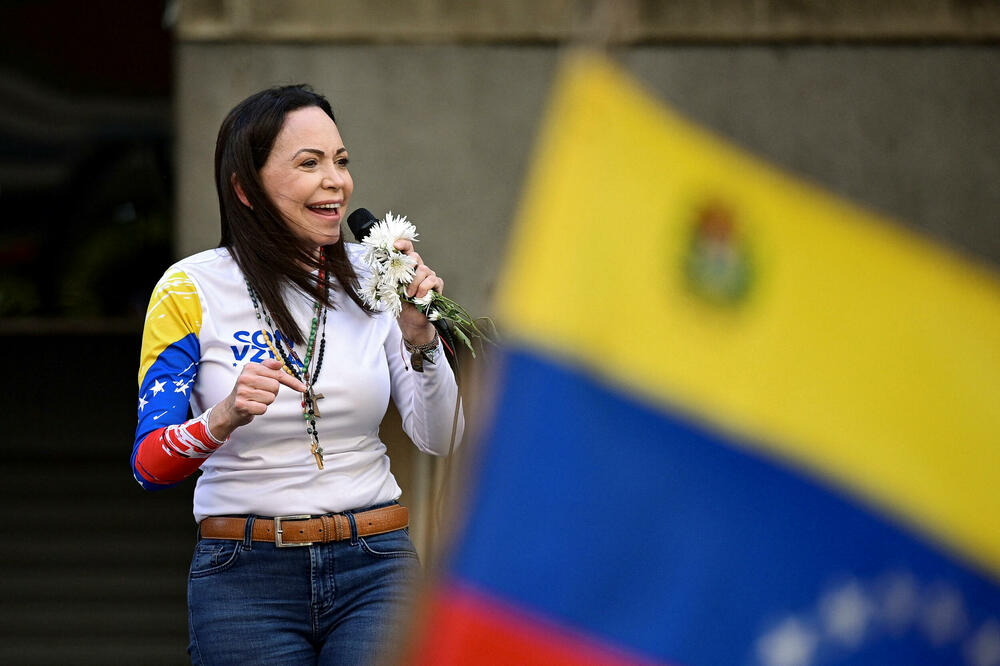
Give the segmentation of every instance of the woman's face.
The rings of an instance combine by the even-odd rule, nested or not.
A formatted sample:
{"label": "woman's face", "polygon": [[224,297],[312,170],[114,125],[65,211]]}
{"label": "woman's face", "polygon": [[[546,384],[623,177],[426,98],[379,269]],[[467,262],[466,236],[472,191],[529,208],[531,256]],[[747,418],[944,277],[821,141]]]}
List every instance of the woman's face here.
{"label": "woman's face", "polygon": [[263,188],[296,236],[316,247],[337,242],[340,237],[340,225],[349,199],[353,191],[353,181],[348,170],[348,154],[335,123],[319,107],[304,107],[288,113],[260,174]]}

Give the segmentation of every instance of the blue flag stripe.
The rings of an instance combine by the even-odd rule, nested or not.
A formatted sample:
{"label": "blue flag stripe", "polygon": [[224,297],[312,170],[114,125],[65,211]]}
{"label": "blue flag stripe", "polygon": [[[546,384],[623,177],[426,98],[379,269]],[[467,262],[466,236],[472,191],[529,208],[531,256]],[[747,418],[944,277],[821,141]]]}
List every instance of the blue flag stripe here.
{"label": "blue flag stripe", "polygon": [[[814,653],[852,663],[882,663],[878,660],[961,660],[962,643],[1000,607],[1000,587],[924,539],[861,506],[821,482],[753,454],[724,435],[667,410],[644,405],[578,369],[558,364],[523,349],[507,351],[495,419],[484,435],[485,452],[468,525],[450,564],[454,577],[492,595],[651,657],[688,664],[734,664],[766,661],[765,641],[792,618],[812,640]],[[834,623],[838,590],[847,590],[863,602],[862,625],[853,635]],[[919,621],[944,600],[957,601],[962,619],[938,632]],[[907,615],[892,607],[894,582],[907,581],[913,594]]]}

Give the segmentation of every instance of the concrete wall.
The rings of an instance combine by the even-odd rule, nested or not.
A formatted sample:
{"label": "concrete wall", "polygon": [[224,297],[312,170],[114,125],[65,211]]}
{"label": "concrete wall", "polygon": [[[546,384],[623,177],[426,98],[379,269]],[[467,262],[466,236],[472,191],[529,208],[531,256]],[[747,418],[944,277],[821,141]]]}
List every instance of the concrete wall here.
{"label": "concrete wall", "polygon": [[860,3],[855,0],[502,0],[234,0],[186,0],[178,4],[179,36],[184,40],[329,42],[333,41],[480,42],[542,40],[562,42],[601,35],[618,43],[677,41],[817,40],[980,40],[1000,37],[1000,6],[994,0],[878,0]]}
{"label": "concrete wall", "polygon": [[[380,214],[386,210],[407,214],[422,233],[424,257],[446,278],[449,294],[486,313],[545,100],[559,60],[559,47],[538,45],[344,45],[182,43],[177,65],[178,181],[178,252],[183,255],[217,243],[219,227],[211,167],[215,133],[225,112],[246,95],[268,85],[308,81],[331,99],[351,155],[356,188],[352,203]],[[990,261],[1000,261],[1000,56],[997,46],[971,45],[781,45],[643,46],[617,50],[616,57],[658,96],[699,122],[781,166]],[[615,233],[622,220],[607,220],[605,227],[580,233]],[[601,190],[600,164],[594,163],[594,195],[614,196]]]}

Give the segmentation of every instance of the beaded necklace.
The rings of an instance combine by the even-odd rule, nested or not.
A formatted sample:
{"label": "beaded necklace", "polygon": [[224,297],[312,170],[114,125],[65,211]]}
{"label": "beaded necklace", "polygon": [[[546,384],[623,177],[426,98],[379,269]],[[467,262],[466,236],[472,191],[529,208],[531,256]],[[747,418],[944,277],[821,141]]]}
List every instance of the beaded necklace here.
{"label": "beaded necklace", "polygon": [[[317,299],[313,305],[313,315],[304,360],[300,359],[294,350],[290,346],[286,351],[268,313],[260,304],[257,293],[245,278],[245,282],[252,302],[260,331],[273,356],[281,361],[283,370],[306,385],[307,389],[303,394],[301,404],[307,432],[311,441],[311,451],[320,470],[324,467],[324,452],[319,443],[316,419],[321,417],[317,401],[325,396],[314,392],[313,385],[318,380],[324,356],[327,309],[321,300]],[[320,268],[319,278],[325,297],[329,289],[325,268]],[[320,264],[325,266],[325,256],[321,248],[320,255]],[[316,335],[319,328],[320,336],[318,351],[316,345]],[[298,371],[292,359],[302,367],[302,372]],[[310,370],[310,363],[315,361],[314,367]],[[269,330],[265,331],[264,326],[265,322]]]}

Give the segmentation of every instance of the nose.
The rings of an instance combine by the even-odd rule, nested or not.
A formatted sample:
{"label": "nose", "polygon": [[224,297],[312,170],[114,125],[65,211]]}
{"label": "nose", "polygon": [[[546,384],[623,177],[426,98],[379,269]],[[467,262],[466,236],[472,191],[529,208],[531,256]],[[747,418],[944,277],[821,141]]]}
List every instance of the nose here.
{"label": "nose", "polygon": [[335,167],[326,171],[322,183],[322,187],[326,189],[330,189],[335,191],[340,189],[344,186],[345,176]]}

